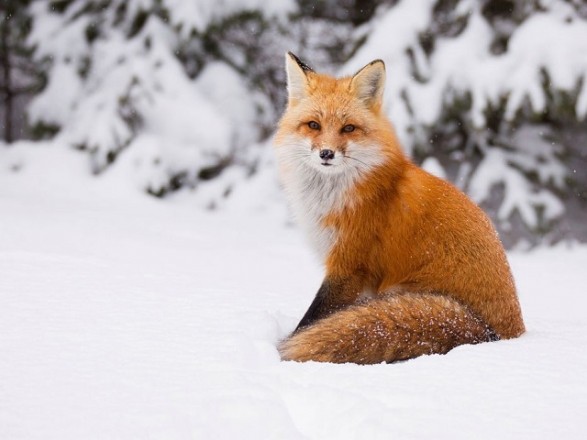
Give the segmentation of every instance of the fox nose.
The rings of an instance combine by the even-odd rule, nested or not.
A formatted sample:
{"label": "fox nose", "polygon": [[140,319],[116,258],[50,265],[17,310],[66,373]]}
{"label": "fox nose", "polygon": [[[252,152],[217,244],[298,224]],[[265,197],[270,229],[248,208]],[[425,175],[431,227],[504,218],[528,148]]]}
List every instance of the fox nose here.
{"label": "fox nose", "polygon": [[334,159],[335,155],[335,153],[333,150],[329,149],[322,149],[319,154],[320,158],[324,160],[329,160]]}

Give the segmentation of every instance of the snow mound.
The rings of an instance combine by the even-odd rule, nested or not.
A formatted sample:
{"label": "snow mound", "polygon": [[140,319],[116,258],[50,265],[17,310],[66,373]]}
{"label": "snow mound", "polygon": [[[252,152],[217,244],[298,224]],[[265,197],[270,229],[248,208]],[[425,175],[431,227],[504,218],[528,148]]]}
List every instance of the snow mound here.
{"label": "snow mound", "polygon": [[[275,345],[295,327],[320,284],[322,271],[299,234],[266,212],[244,208],[247,195],[242,193],[243,207],[209,214],[192,204],[192,198],[174,197],[162,202],[130,189],[121,192],[116,172],[96,181],[81,170],[86,155],[74,155],[56,145],[23,144],[14,149],[0,149],[0,319],[1,437],[12,439],[186,438],[373,439],[457,439],[584,438],[587,386],[583,378],[587,363],[587,325],[585,321],[584,268],[587,263],[587,247],[567,246],[510,255],[528,330],[520,339],[457,348],[445,356],[427,356],[399,364],[367,366],[280,362]],[[263,189],[263,178],[255,184]]]}

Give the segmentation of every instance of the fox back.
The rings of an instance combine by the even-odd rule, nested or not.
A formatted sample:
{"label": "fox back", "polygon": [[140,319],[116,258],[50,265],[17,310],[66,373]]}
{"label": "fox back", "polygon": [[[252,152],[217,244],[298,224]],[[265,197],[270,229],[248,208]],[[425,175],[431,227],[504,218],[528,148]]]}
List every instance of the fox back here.
{"label": "fox back", "polygon": [[[432,353],[448,351],[456,345],[518,336],[525,330],[514,284],[503,248],[491,223],[483,212],[454,186],[427,173],[410,162],[403,153],[393,129],[382,108],[385,68],[380,59],[370,63],[353,76],[338,79],[315,72],[291,53],[286,58],[289,100],[275,137],[276,154],[282,183],[297,219],[325,264],[326,276],[318,294],[292,336],[281,345],[281,353],[285,359],[366,362],[392,361],[424,354],[413,347],[403,347],[397,355],[399,328],[406,328],[430,341],[415,341],[421,346],[429,346]],[[322,355],[321,341],[328,340],[326,332],[354,327],[360,316],[385,328],[388,341],[376,340],[382,349],[376,353],[361,352],[348,357],[348,345]],[[444,337],[414,321],[437,318],[446,320],[449,315],[463,323]],[[401,323],[389,318],[400,314],[399,309],[407,312]],[[356,335],[349,330],[348,340],[356,340]],[[421,308],[430,308],[429,317]],[[441,328],[456,326],[446,322]]]}

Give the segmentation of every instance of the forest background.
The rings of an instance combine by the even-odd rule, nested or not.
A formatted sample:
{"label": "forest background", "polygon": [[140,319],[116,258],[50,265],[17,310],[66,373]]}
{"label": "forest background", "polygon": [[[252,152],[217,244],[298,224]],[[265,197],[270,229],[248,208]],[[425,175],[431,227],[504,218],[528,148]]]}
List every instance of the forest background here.
{"label": "forest background", "polygon": [[[0,18],[0,149],[17,149],[34,144],[37,149],[55,148],[56,144],[87,156],[87,171],[99,179],[121,166],[136,189],[164,199],[188,192],[203,209],[219,209],[235,203],[234,193],[262,177],[272,166],[271,137],[285,103],[284,53],[291,50],[316,69],[338,75],[351,74],[372,59],[383,58],[387,66],[386,109],[408,154],[427,169],[454,182],[490,213],[507,247],[525,248],[567,240],[587,242],[587,4],[579,0],[323,0],[280,0],[268,2],[260,0],[3,0]],[[19,172],[27,161],[5,161],[0,172]],[[259,194],[258,205],[279,203],[278,198]],[[263,179],[266,185],[277,187],[276,179]]]}

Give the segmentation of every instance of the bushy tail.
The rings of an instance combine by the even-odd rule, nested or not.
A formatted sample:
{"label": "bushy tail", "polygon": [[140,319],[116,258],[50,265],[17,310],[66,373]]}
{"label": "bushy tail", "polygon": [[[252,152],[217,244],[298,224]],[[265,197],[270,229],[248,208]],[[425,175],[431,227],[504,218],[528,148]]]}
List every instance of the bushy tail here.
{"label": "bushy tail", "polygon": [[491,341],[497,339],[495,333],[466,307],[449,297],[430,294],[402,294],[374,300],[362,305],[355,305],[326,317],[292,335],[280,344],[279,350],[283,360],[369,364],[404,360],[427,354],[444,354],[459,345]]}

